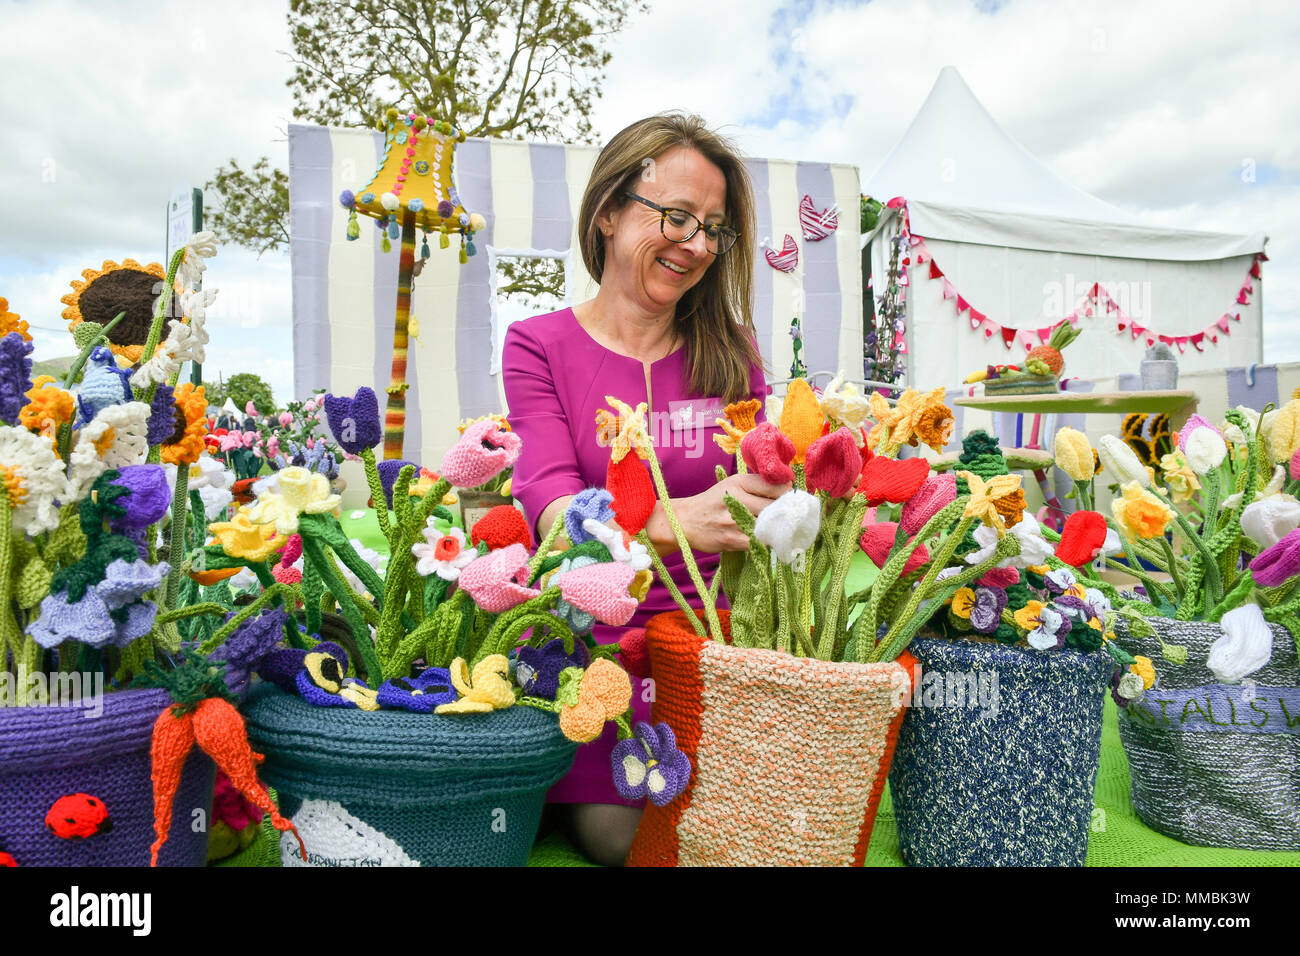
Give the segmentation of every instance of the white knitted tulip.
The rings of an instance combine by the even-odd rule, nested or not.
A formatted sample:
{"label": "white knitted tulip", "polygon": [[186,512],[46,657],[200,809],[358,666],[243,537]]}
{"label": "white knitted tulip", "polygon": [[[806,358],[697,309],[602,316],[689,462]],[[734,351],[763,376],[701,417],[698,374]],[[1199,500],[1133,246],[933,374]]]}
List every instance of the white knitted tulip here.
{"label": "white knitted tulip", "polygon": [[799,567],[806,552],[815,542],[820,527],[821,507],[817,497],[804,491],[793,489],[780,497],[765,508],[756,519],[754,534],[758,541],[770,548],[781,562]]}
{"label": "white knitted tulip", "polygon": [[1102,435],[1098,451],[1103,467],[1122,485],[1135,481],[1143,488],[1148,488],[1150,484],[1150,477],[1145,467],[1132,449],[1118,437],[1111,435]]}
{"label": "white knitted tulip", "polygon": [[1234,684],[1266,665],[1271,659],[1273,636],[1259,606],[1252,603],[1243,605],[1226,613],[1221,620],[1223,635],[1214,642],[1208,654],[1207,666],[1221,682]]}
{"label": "white knitted tulip", "polygon": [[1244,534],[1263,549],[1273,546],[1288,533],[1300,526],[1300,502],[1290,495],[1278,495],[1251,503],[1243,510],[1240,521]]}
{"label": "white knitted tulip", "polygon": [[1201,427],[1193,430],[1187,437],[1183,451],[1190,467],[1197,475],[1203,475],[1216,468],[1225,460],[1227,448],[1224,438],[1211,428]]}

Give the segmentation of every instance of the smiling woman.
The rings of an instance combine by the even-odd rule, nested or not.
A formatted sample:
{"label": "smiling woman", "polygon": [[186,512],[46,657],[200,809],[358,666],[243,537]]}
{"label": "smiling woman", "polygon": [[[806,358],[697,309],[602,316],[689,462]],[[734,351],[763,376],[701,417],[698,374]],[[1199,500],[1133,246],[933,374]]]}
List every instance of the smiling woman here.
{"label": "smiling woman", "polygon": [[[712,440],[725,436],[716,423],[728,403],[749,400],[758,408],[767,393],[751,315],[754,226],[752,191],[745,168],[736,151],[695,116],[668,114],[643,119],[620,132],[605,146],[595,164],[579,212],[578,239],[585,266],[600,285],[596,297],[575,307],[517,322],[508,329],[503,352],[503,379],[512,428],[523,441],[512,488],[540,539],[580,491],[606,485],[610,449],[601,445],[593,420],[609,395],[631,407],[648,404],[657,450],[674,509],[705,580],[711,578],[720,551],[744,549],[749,543],[724,506],[723,493],[730,493],[756,515],[790,485],[771,485],[754,475],[735,476],[734,458]],[[551,790],[550,802],[567,805],[560,814],[580,848],[595,861],[614,865],[625,859],[644,802],[622,798],[612,783],[610,769],[614,732],[580,748],[572,771]],[[700,603],[661,504],[642,522],[686,601]],[[601,644],[611,644],[658,613],[676,608],[667,586],[657,580],[626,628],[594,625],[593,636]],[[636,719],[647,719],[652,696],[647,683],[632,696]],[[718,466],[730,476],[717,481]]]}

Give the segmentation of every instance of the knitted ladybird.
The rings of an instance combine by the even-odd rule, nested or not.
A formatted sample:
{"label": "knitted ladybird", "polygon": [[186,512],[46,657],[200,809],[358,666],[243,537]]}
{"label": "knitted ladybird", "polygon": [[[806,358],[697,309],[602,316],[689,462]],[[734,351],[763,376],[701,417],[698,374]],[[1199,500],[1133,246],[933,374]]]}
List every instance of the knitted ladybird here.
{"label": "knitted ladybird", "polygon": [[77,838],[86,838],[111,831],[112,825],[107,808],[100,799],[85,793],[61,796],[52,806],[45,817],[46,826],[55,836],[66,839]]}
{"label": "knitted ladybird", "polygon": [[12,855],[6,852],[0,851],[0,867],[17,867],[18,865],[16,861]]}

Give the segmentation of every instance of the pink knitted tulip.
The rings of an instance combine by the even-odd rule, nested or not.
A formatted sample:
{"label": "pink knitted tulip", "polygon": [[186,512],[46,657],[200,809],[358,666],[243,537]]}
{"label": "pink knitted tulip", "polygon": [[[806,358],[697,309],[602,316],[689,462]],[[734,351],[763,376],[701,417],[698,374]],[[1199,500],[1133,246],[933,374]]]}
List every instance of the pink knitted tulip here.
{"label": "pink knitted tulip", "polygon": [[472,488],[484,483],[516,462],[522,442],[517,434],[504,430],[496,420],[486,419],[469,426],[456,444],[445,453],[438,472],[453,485],[462,488]]}
{"label": "pink knitted tulip", "polygon": [[1289,466],[1289,473],[1292,480],[1300,481],[1300,449],[1299,447],[1292,457]]}
{"label": "pink knitted tulip", "polygon": [[295,564],[302,553],[302,540],[300,534],[293,534],[288,539],[284,545],[281,552],[280,563],[287,566]]}
{"label": "pink knitted tulip", "polygon": [[977,582],[978,586],[1005,588],[1020,582],[1020,571],[1013,567],[1002,568],[996,567],[991,569],[981,578]]}
{"label": "pink knitted tulip", "polygon": [[[861,548],[878,567],[883,567],[887,561],[896,539],[898,524],[893,522],[880,522],[864,529],[859,542]],[[929,559],[928,551],[924,545],[919,545],[911,554],[904,566],[903,575],[909,574],[925,564]]]}
{"label": "pink knitted tulip", "polygon": [[460,571],[458,586],[467,592],[479,608],[489,613],[502,613],[540,594],[538,590],[527,587],[529,551],[521,544],[516,543],[476,558]]}
{"label": "pink knitted tulip", "polygon": [[1179,431],[1178,447],[1180,451],[1186,452],[1187,439],[1193,431],[1199,428],[1208,428],[1221,436],[1222,434],[1209,420],[1199,414],[1194,414],[1189,417],[1184,425]]}
{"label": "pink knitted tulip", "polygon": [[1290,532],[1276,544],[1257,555],[1249,564],[1256,585],[1271,587],[1283,584],[1300,572],[1300,528]]}
{"label": "pink knitted tulip", "polygon": [[832,498],[838,498],[853,490],[862,467],[862,458],[850,429],[843,427],[816,440],[807,449],[805,462],[807,491],[812,492],[823,490]]}
{"label": "pink knitted tulip", "polygon": [[619,626],[628,623],[639,603],[628,591],[636,574],[629,565],[619,562],[602,562],[567,571],[555,578],[564,600],[581,610],[591,614],[600,622],[609,625]]}
{"label": "pink knitted tulip", "polygon": [[792,441],[771,422],[763,422],[744,436],[741,442],[742,457],[748,468],[770,484],[784,484],[793,482],[794,474],[788,463],[794,458],[795,447]]}
{"label": "pink knitted tulip", "polygon": [[928,476],[916,493],[904,503],[901,512],[901,523],[908,536],[915,536],[935,514],[954,501],[956,497],[956,475],[949,471]]}

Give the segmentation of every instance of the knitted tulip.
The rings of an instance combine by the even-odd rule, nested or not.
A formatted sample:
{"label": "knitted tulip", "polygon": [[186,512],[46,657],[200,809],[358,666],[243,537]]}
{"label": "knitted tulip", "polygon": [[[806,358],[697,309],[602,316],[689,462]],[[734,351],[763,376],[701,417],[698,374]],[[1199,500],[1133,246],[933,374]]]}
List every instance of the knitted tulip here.
{"label": "knitted tulip", "polygon": [[806,456],[806,484],[809,492],[824,490],[831,498],[838,498],[852,491],[856,484],[862,467],[862,460],[851,430],[842,426],[828,435],[818,439],[809,446]]}
{"label": "knitted tulip", "polygon": [[1092,511],[1075,511],[1067,518],[1055,551],[1056,557],[1064,563],[1074,567],[1080,567],[1093,559],[1102,547],[1106,539],[1107,527],[1104,517],[1099,513]]}
{"label": "knitted tulip", "polygon": [[600,562],[570,570],[556,576],[553,582],[559,586],[564,600],[607,625],[620,626],[626,624],[635,612],[638,602],[630,594],[628,589],[636,574],[628,565],[617,562]]}
{"label": "knitted tulip", "polygon": [[797,564],[816,540],[820,528],[821,510],[819,498],[798,489],[792,489],[765,507],[756,518],[754,533],[756,539],[773,550],[779,560],[787,564]]}
{"label": "knitted tulip", "polygon": [[1218,429],[1214,427],[1210,421],[1200,414],[1192,414],[1187,420],[1179,431],[1177,446],[1179,450],[1185,452],[1187,441],[1193,431],[1199,428],[1208,428],[1218,433]]}
{"label": "knitted tulip", "polygon": [[[879,522],[865,528],[860,536],[859,545],[877,567],[883,567],[887,560],[896,540],[898,524],[891,522]],[[906,576],[929,562],[929,553],[924,545],[918,545],[905,564],[901,575]]]}
{"label": "knitted tulip", "polygon": [[1258,604],[1244,604],[1224,614],[1220,624],[1224,633],[1211,645],[1206,664],[1220,682],[1234,684],[1263,667],[1271,660],[1273,636]]}
{"label": "knitted tulip", "polygon": [[795,458],[795,444],[771,422],[763,422],[745,436],[740,445],[743,460],[750,471],[759,475],[766,483],[778,485],[792,483],[794,476],[789,464]]}
{"label": "knitted tulip", "polygon": [[1180,445],[1191,469],[1197,474],[1205,474],[1221,465],[1227,454],[1226,442],[1218,430],[1206,424],[1189,432],[1180,433]]}
{"label": "knitted tulip", "polygon": [[614,512],[610,506],[613,496],[608,489],[601,488],[588,488],[575,495],[566,509],[564,516],[565,530],[570,542],[576,545],[591,539],[592,535],[583,528],[584,521],[591,519],[603,524],[615,517]]}
{"label": "knitted tulip", "polygon": [[1278,543],[1282,537],[1300,526],[1300,502],[1291,496],[1279,495],[1248,504],[1242,511],[1240,522],[1243,533],[1262,548],[1268,548]]}
{"label": "knitted tulip", "polygon": [[1298,448],[1291,458],[1289,466],[1289,475],[1292,480],[1300,481],[1300,448]]}
{"label": "knitted tulip", "polygon": [[1103,435],[1100,442],[1099,455],[1104,468],[1122,485],[1131,482],[1137,482],[1142,489],[1148,487],[1151,481],[1148,472],[1132,449],[1120,439],[1112,435]]}
{"label": "knitted tulip", "polygon": [[794,448],[794,462],[803,463],[808,449],[821,436],[824,420],[820,405],[808,382],[801,378],[795,380],[789,385],[782,407],[780,429],[790,440]]}
{"label": "knitted tulip", "polygon": [[1089,481],[1093,475],[1093,450],[1085,434],[1069,427],[1058,429],[1055,440],[1055,464],[1075,481]]}
{"label": "knitted tulip", "polygon": [[1015,567],[994,567],[975,583],[982,587],[1005,588],[1020,582],[1020,571]]}
{"label": "knitted tulip", "polygon": [[1300,572],[1300,528],[1288,533],[1276,544],[1261,552],[1249,564],[1256,585],[1266,587],[1271,587],[1283,584]]}
{"label": "knitted tulip", "polygon": [[439,470],[440,474],[456,487],[471,488],[484,483],[515,463],[519,455],[522,441],[515,432],[504,430],[498,420],[489,418],[474,423],[467,427],[460,439],[443,457]]}
{"label": "knitted tulip", "polygon": [[469,594],[479,608],[489,613],[499,614],[539,595],[540,591],[527,586],[529,575],[527,550],[523,545],[516,543],[474,559],[461,571],[458,580],[460,588]]}
{"label": "knitted tulip", "polygon": [[517,542],[530,549],[532,545],[532,539],[525,518],[518,509],[510,505],[499,505],[489,510],[471,529],[471,542],[475,547],[481,542],[486,542],[490,550],[496,550]]}
{"label": "knitted tulip", "polygon": [[159,464],[124,465],[119,471],[119,476],[110,483],[127,488],[130,493],[116,499],[115,503],[125,508],[126,514],[111,521],[114,528],[136,530],[145,528],[157,522],[165,515],[170,504],[171,495],[165,470]]}
{"label": "knitted tulip", "polygon": [[1264,417],[1261,423],[1260,437],[1264,439],[1270,462],[1289,462],[1300,447],[1300,400],[1292,399],[1280,408]]}
{"label": "knitted tulip", "polygon": [[410,465],[414,466],[418,470],[416,463],[402,459],[386,459],[377,463],[376,467],[384,494],[386,503],[389,509],[393,509],[393,494],[396,481],[403,467]]}
{"label": "knitted tulip", "polygon": [[909,537],[919,533],[928,521],[939,511],[956,499],[956,477],[951,471],[927,476],[919,489],[902,505],[900,522]]}
{"label": "knitted tulip", "polygon": [[649,471],[637,455],[626,455],[618,463],[611,459],[607,467],[606,486],[612,497],[610,506],[620,527],[631,536],[643,530],[656,504],[655,490]]}
{"label": "knitted tulip", "polygon": [[908,501],[920,490],[930,473],[929,463],[923,458],[892,459],[878,454],[870,460],[862,470],[862,479],[857,492],[867,495],[869,505],[874,507],[886,502],[901,503]]}
{"label": "knitted tulip", "polygon": [[323,401],[329,428],[339,445],[347,452],[358,456],[363,450],[373,448],[381,441],[383,434],[376,395],[373,389],[363,386],[351,397],[326,394]]}

